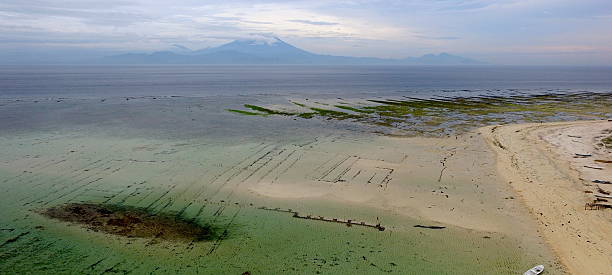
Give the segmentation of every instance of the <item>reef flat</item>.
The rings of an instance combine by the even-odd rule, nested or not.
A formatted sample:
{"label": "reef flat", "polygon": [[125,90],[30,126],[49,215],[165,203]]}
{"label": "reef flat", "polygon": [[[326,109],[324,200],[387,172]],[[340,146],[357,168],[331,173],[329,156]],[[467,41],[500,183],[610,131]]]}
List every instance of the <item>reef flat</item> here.
{"label": "reef flat", "polygon": [[242,114],[267,116],[272,115],[292,116],[306,119],[315,117],[323,119],[344,120],[351,120],[368,125],[381,126],[384,132],[413,136],[440,136],[464,133],[479,127],[496,124],[582,120],[610,118],[612,111],[612,96],[608,93],[602,93],[583,92],[570,94],[552,93],[534,95],[451,97],[417,98],[405,97],[386,99],[349,100],[340,99],[324,105],[304,100],[289,102],[301,108],[296,110],[287,106],[281,106],[275,109],[249,104],[243,106],[251,111],[235,109],[229,109],[229,111]]}

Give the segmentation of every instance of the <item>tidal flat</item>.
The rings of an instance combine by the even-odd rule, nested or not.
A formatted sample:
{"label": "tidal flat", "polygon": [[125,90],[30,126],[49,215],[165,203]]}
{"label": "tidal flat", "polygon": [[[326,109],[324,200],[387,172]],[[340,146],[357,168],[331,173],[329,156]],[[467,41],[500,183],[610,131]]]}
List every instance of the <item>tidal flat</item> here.
{"label": "tidal flat", "polygon": [[[65,98],[5,100],[1,101],[0,166],[0,270],[7,273],[130,273],[288,273],[517,274],[537,264],[545,264],[551,274],[564,273],[563,268],[537,231],[535,223],[512,189],[497,174],[493,152],[479,134],[469,130],[477,124],[435,137],[416,131],[381,133],[380,129],[403,129],[391,121],[388,126],[375,124],[374,114],[389,117],[415,127],[428,127],[427,121],[409,120],[418,111],[431,118],[447,114],[451,117],[433,126],[452,130],[458,117],[478,117],[482,114],[465,113],[462,108],[436,107],[440,103],[378,99],[380,105],[362,105],[360,99],[344,99],[351,104],[341,104],[337,98],[306,99],[252,96],[248,97],[144,97],[96,99],[69,99]],[[112,206],[116,209],[138,209],[138,215],[162,216],[166,227],[172,220],[210,230],[209,238],[173,239],[154,235],[117,234],[73,221],[51,218],[43,212],[74,205]],[[611,113],[606,102],[584,100],[593,109],[568,109],[571,116],[535,116],[541,120],[574,119],[579,116],[599,116]],[[563,100],[561,95],[554,95],[555,100],[545,99],[536,108],[549,109],[578,104],[578,100]],[[493,117],[514,107],[518,113],[536,109],[528,103],[526,107],[501,106],[505,111],[488,112]],[[319,218],[356,221],[351,225],[324,221]],[[359,224],[384,225],[385,231]],[[313,219],[296,218],[294,212]],[[484,126],[489,120],[475,119]]]}
{"label": "tidal flat", "polygon": [[608,93],[578,92],[572,93],[517,94],[504,96],[494,95],[416,98],[403,96],[393,98],[356,100],[337,98],[326,104],[316,102],[310,103],[307,99],[293,100],[289,102],[300,107],[296,110],[290,106],[277,106],[270,108],[244,103],[244,108],[252,110],[227,109],[229,111],[243,114],[264,116],[273,115],[292,116],[302,118],[318,117],[323,119],[352,120],[366,125],[381,126],[382,131],[411,136],[439,136],[459,134],[481,126],[498,124],[597,119],[609,118],[612,110],[612,99]]}

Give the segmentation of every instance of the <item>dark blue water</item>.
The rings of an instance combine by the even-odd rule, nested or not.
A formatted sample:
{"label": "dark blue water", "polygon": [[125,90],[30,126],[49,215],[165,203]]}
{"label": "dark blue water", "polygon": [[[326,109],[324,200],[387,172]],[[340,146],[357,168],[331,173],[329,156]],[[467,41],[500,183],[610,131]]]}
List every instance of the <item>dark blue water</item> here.
{"label": "dark blue water", "polygon": [[479,91],[484,90],[563,91],[581,90],[592,91],[612,91],[612,67],[528,67],[506,66],[443,67],[437,66],[180,66],[48,66],[28,67],[0,66],[0,98],[45,97],[92,98],[122,96],[170,95],[191,96],[273,94],[289,95],[362,94],[377,93],[381,94],[422,92],[433,93],[462,90]]}

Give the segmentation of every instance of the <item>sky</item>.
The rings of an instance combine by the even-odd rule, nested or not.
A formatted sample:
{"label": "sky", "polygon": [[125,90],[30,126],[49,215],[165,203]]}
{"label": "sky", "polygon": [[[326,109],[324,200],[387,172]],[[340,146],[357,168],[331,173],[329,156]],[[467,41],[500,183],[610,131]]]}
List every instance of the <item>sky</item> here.
{"label": "sky", "polygon": [[432,53],[446,52],[497,64],[534,65],[612,65],[612,0],[606,0],[366,0],[332,0],[286,1],[264,0],[217,1],[177,0],[1,0],[0,5],[0,59],[17,61],[21,58],[53,59],[58,58],[75,59],[131,52],[149,52],[172,49],[179,45],[194,49],[217,46],[238,39],[277,36],[291,44],[314,53],[351,56],[366,56],[386,58],[401,58]]}

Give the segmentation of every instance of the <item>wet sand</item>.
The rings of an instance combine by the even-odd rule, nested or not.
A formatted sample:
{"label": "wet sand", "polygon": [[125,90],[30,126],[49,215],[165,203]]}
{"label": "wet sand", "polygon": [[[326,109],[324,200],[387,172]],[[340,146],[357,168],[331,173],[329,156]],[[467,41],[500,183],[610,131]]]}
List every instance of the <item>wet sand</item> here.
{"label": "wet sand", "polygon": [[[612,212],[608,207],[611,200],[605,198],[612,189],[610,185],[593,182],[595,180],[609,181],[612,177],[612,164],[605,162],[612,159],[612,152],[601,143],[601,139],[609,135],[612,125],[611,121],[582,121],[573,122],[534,124],[524,124],[486,127],[479,129],[497,154],[498,170],[502,177],[520,194],[520,198],[538,221],[537,231],[541,233],[571,274],[609,274],[612,262]],[[596,204],[602,207],[592,207],[588,204]]]}

